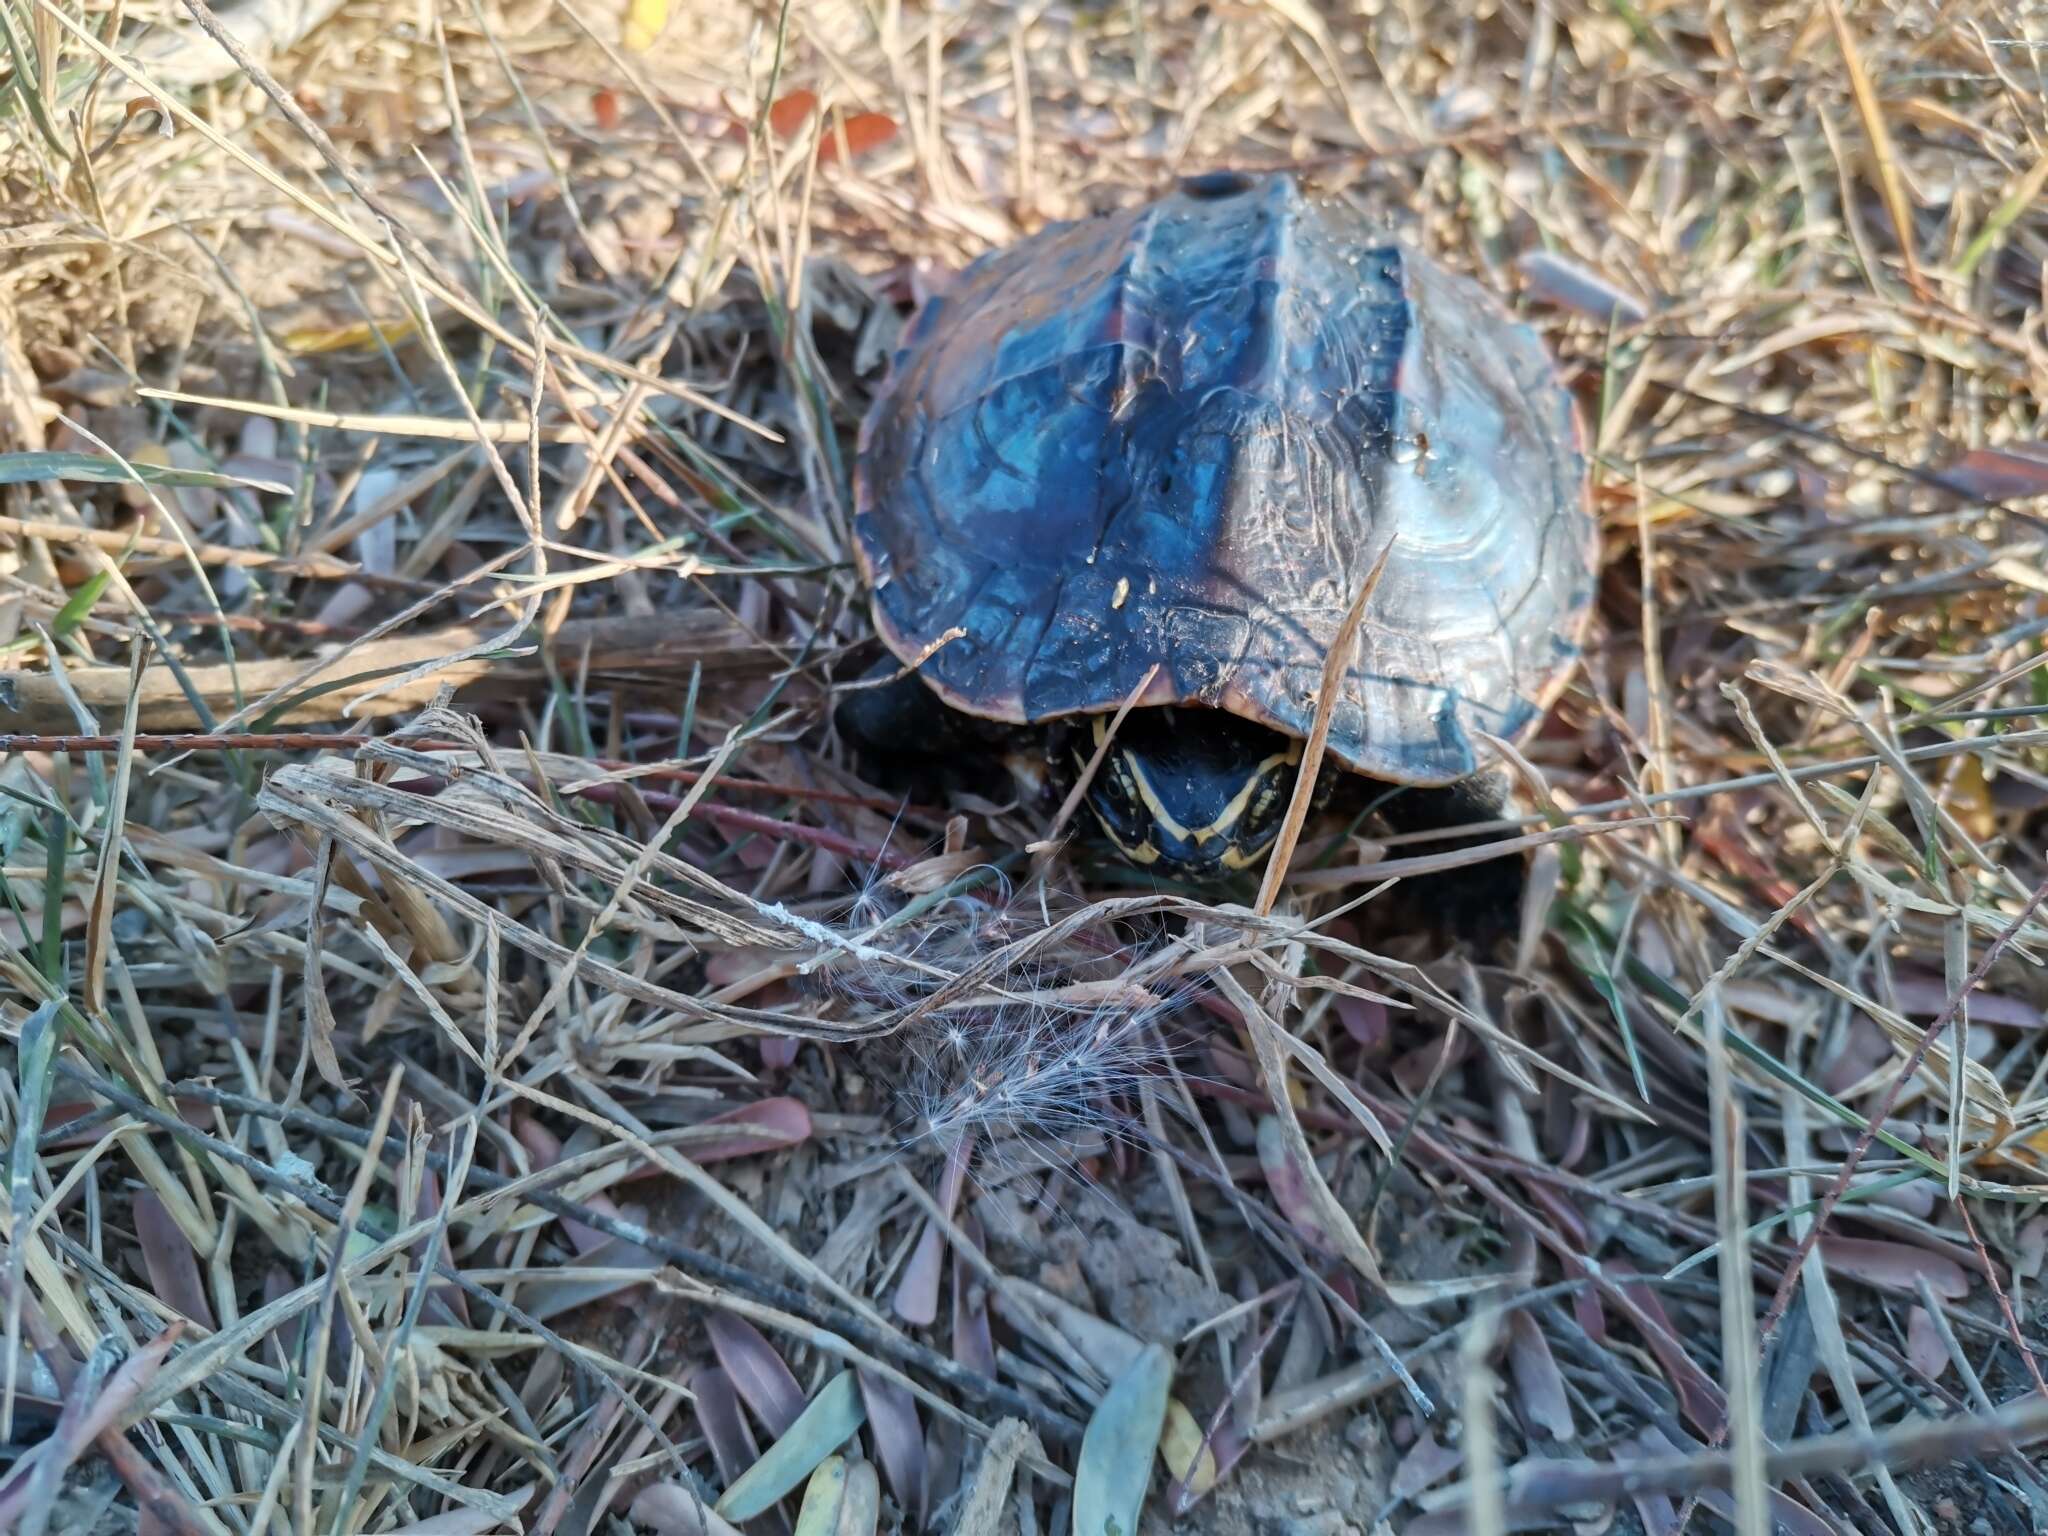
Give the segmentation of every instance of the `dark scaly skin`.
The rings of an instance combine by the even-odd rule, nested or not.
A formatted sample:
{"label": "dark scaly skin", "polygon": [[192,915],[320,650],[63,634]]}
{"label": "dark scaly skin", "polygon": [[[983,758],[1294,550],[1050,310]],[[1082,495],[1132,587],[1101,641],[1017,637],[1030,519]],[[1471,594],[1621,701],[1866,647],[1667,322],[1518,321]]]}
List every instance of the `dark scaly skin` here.
{"label": "dark scaly skin", "polygon": [[[1484,952],[1511,933],[1520,909],[1525,881],[1524,860],[1515,854],[1434,873],[1404,878],[1391,894],[1391,906],[1404,926],[1420,926],[1465,939]],[[1379,819],[1394,833],[1422,833],[1494,821],[1506,814],[1509,784],[1504,773],[1479,773],[1450,786],[1404,786],[1378,806]],[[1415,857],[1484,845],[1502,835],[1497,832],[1468,837],[1447,837],[1390,849],[1390,857]]]}

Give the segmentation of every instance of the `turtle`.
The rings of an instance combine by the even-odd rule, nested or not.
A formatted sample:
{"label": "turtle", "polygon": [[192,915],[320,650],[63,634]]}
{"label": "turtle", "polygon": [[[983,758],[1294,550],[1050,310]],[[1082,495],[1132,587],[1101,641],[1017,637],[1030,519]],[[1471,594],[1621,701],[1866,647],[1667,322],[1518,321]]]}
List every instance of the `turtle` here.
{"label": "turtle", "polygon": [[842,694],[841,728],[881,754],[947,754],[1021,730],[1047,730],[1068,770],[1100,757],[1086,795],[1095,821],[1127,861],[1160,874],[1206,879],[1257,868],[1273,846],[1323,691],[1326,657],[1379,562],[1331,712],[1324,763],[1392,794],[1380,809],[1399,828],[1448,827],[1498,815],[1507,783],[1487,738],[1517,739],[1548,709],[1578,658],[1597,577],[1597,536],[1575,400],[1538,335],[1471,279],[1448,270],[1347,203],[1312,194],[1290,173],[1191,176],[1152,201],[1044,229],[976,260],[911,318],[860,428],[855,466],[853,547],[892,679]]}

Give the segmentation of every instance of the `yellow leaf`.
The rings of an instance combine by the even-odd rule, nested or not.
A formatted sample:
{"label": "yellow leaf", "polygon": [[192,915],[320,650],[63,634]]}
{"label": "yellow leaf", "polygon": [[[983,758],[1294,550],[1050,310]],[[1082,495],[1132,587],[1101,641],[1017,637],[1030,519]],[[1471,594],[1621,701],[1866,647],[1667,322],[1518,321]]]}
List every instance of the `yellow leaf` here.
{"label": "yellow leaf", "polygon": [[1173,1475],[1190,1493],[1204,1495],[1213,1488],[1217,1479],[1217,1469],[1213,1452],[1204,1442],[1203,1431],[1189,1410],[1176,1398],[1169,1398],[1166,1418],[1159,1442],[1159,1454]]}
{"label": "yellow leaf", "polygon": [[644,52],[652,45],[666,26],[669,15],[668,0],[630,0],[630,6],[624,29],[623,41],[627,51]]}
{"label": "yellow leaf", "polygon": [[1976,756],[1964,755],[1949,784],[1949,807],[1971,837],[1981,841],[1991,839],[1997,832],[1997,817],[1991,791],[1980,760]]}
{"label": "yellow leaf", "polygon": [[288,351],[301,354],[314,354],[368,348],[380,339],[387,345],[394,345],[415,334],[417,327],[410,318],[381,323],[361,322],[335,327],[311,327],[285,332],[280,339]]}
{"label": "yellow leaf", "polygon": [[1838,0],[1825,0],[1825,7],[1842,52],[1855,104],[1869,143],[1881,194],[1894,229],[1908,281],[1916,294],[1924,297],[1924,286],[1917,260],[1912,210],[1906,194],[1895,146],[1885,121],[1882,105],[1856,44],[1855,38]]}

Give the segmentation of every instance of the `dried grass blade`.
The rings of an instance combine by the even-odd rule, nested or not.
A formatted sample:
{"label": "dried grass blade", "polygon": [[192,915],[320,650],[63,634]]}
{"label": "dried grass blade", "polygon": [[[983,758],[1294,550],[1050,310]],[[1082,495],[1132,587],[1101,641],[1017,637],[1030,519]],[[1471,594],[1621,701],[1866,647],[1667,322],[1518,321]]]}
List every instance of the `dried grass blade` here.
{"label": "dried grass blade", "polygon": [[1500,1392],[1491,1362],[1502,1321],[1500,1310],[1492,1307],[1473,1317],[1463,1329],[1459,1357],[1465,1430],[1464,1445],[1470,1470],[1464,1489],[1468,1495],[1466,1518],[1473,1536],[1503,1536],[1508,1529],[1506,1493],[1501,1485],[1502,1459],[1495,1405]]}
{"label": "dried grass blade", "polygon": [[[400,1374],[394,1362],[379,1375],[370,1405],[354,1436],[353,1453],[339,1498],[335,1499],[335,1514],[330,1536],[346,1536],[346,1522],[367,1478],[373,1451],[377,1446]],[[425,1253],[434,1254],[444,1250],[452,1208],[459,1204],[478,1134],[479,1120],[473,1116],[467,1119],[462,1149],[450,1174],[448,1191],[435,1214],[433,1231],[424,1244]],[[437,1265],[428,1262],[419,1264],[403,1316],[384,1347],[389,1361],[405,1360],[426,1304],[435,1287]],[[606,1400],[605,1409],[614,1412],[625,1397],[622,1392]]]}
{"label": "dried grass blade", "polygon": [[1115,711],[1101,741],[1097,744],[1061,804],[1044,837],[1029,848],[1034,854],[1048,854],[1081,803],[1115,740],[1117,733],[1130,712],[1147,693],[1160,670],[1160,663],[1154,663]]}
{"label": "dried grass blade", "polygon": [[253,490],[278,495],[291,495],[293,487],[277,481],[248,478],[233,474],[144,462],[134,463],[115,457],[80,452],[51,450],[0,453],[0,485],[31,484],[49,480],[116,485],[139,483],[158,486]]}
{"label": "dried grass blade", "polygon": [[1997,245],[2020,216],[2033,206],[2048,184],[2048,153],[2044,153],[2007,196],[1992,212],[1957,262],[1955,269],[1958,278],[1968,278],[1980,261]]}
{"label": "dried grass blade", "polygon": [[8,1235],[7,1358],[4,1398],[0,1398],[0,1436],[11,1441],[18,1368],[24,1354],[21,1337],[22,1306],[27,1292],[27,1265],[30,1248],[37,1246],[29,1225],[36,1206],[34,1174],[39,1157],[38,1147],[49,1102],[52,1072],[58,1040],[56,1022],[62,1004],[54,998],[39,1005],[21,1024],[16,1044],[17,1125],[9,1157],[10,1221]]}
{"label": "dried grass blade", "polygon": [[1898,156],[1877,94],[1839,0],[1823,0],[1845,62],[1857,110],[1870,145],[1881,192],[1896,237],[1910,286],[1921,300],[1929,297],[1918,263],[1912,209],[1905,192]]}
{"label": "dried grass blade", "polygon": [[334,876],[335,860],[342,855],[333,836],[322,836],[315,854],[313,883],[314,889],[306,940],[303,997],[305,1028],[304,1045],[324,1080],[337,1089],[346,1087],[333,1044],[336,1023],[325,986],[322,962],[327,890]]}
{"label": "dried grass blade", "polygon": [[1293,791],[1282,826],[1271,851],[1254,910],[1260,917],[1270,915],[1278,898],[1313,799],[1333,717],[1345,674],[1350,666],[1366,607],[1384,572],[1395,543],[1389,539],[1364,579],[1326,655],[1313,725],[1302,754]]}
{"label": "dried grass blade", "polygon": [[111,927],[124,847],[124,834],[141,694],[141,683],[148,649],[139,641],[131,650],[127,698],[115,775],[109,795],[107,814],[101,834],[101,857],[88,907],[81,1011],[97,1019],[106,1014],[105,970],[112,941]]}
{"label": "dried grass blade", "polygon": [[1737,1536],[1769,1536],[1771,1527],[1768,1489],[1763,1477],[1763,1438],[1758,1350],[1750,1262],[1745,1127],[1740,1101],[1734,1093],[1730,1057],[1726,1044],[1727,1022],[1718,986],[1710,984],[1705,1002],[1708,1091],[1716,1218],[1720,1245],[1721,1341],[1729,1431],[1734,1443],[1734,1522]]}
{"label": "dried grass blade", "polygon": [[[1382,1289],[1401,1306],[1419,1306],[1498,1287],[1498,1276],[1471,1277],[1424,1286],[1387,1281],[1367,1240],[1318,1168],[1290,1092],[1286,1092],[1286,1050],[1298,1050],[1302,1043],[1284,1029],[1227,969],[1214,973],[1217,986],[1243,1017],[1273,1112],[1291,1157],[1303,1179],[1320,1229],[1367,1282]],[[1419,1398],[1420,1391],[1388,1356],[1404,1386]],[[1376,1118],[1360,1123],[1374,1125]]]}
{"label": "dried grass blade", "polygon": [[[320,1416],[326,1403],[325,1374],[335,1317],[348,1276],[348,1246],[357,1231],[380,1161],[375,1155],[365,1149],[361,1155],[329,1247],[327,1275],[321,1288],[319,1309],[310,1340],[305,1342],[304,1361],[308,1376],[300,1419],[303,1428],[295,1474],[295,1499],[299,1530],[311,1532]],[[372,1124],[368,1146],[381,1148],[395,1112],[402,1073],[395,1069],[388,1079]]]}

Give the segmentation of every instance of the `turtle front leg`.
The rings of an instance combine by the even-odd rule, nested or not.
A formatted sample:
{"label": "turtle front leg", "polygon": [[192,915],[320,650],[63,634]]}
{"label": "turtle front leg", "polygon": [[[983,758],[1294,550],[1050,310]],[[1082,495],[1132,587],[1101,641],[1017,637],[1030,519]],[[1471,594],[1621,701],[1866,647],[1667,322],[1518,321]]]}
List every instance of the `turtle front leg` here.
{"label": "turtle front leg", "polygon": [[[1404,919],[1452,937],[1466,937],[1484,952],[1517,929],[1526,874],[1523,856],[1510,854],[1425,875],[1406,877],[1393,894]],[[1509,782],[1503,774],[1480,774],[1445,787],[1402,787],[1379,806],[1379,815],[1392,832],[1423,833],[1494,820],[1506,814]],[[1417,857],[1484,846],[1507,835],[1498,829],[1472,836],[1434,838],[1389,849],[1389,857]]]}
{"label": "turtle front leg", "polygon": [[914,673],[906,672],[893,657],[885,656],[868,669],[854,685],[844,688],[833,712],[839,731],[860,750],[880,758],[938,755],[948,749],[953,734],[951,712]]}
{"label": "turtle front leg", "polygon": [[990,781],[1000,785],[1006,751],[1016,746],[1018,728],[968,717],[949,708],[916,674],[904,672],[897,659],[886,655],[863,674],[858,683],[842,690],[833,715],[839,732],[854,748],[862,769],[878,786],[917,800],[939,802],[958,789],[982,794],[1001,793]]}

